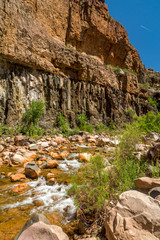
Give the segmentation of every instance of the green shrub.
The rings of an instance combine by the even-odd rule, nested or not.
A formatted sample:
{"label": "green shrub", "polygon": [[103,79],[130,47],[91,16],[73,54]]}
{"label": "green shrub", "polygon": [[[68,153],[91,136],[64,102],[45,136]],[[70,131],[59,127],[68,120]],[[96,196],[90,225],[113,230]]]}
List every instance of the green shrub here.
{"label": "green shrub", "polygon": [[149,95],[148,99],[149,105],[150,103],[153,107],[155,111],[159,111],[157,109],[159,104],[158,103],[156,100],[157,99],[152,99]]}
{"label": "green shrub", "polygon": [[71,132],[68,120],[67,119],[60,111],[58,114],[58,116],[57,125],[63,134],[67,135],[67,136],[71,134]]}
{"label": "green shrub", "polygon": [[14,135],[15,134],[15,130],[11,127],[6,126],[8,125],[2,124],[1,123],[0,130],[0,135]]}
{"label": "green shrub", "polygon": [[97,132],[103,132],[108,131],[108,127],[106,126],[102,123],[101,123],[97,125],[96,124],[95,128]]}
{"label": "green shrub", "polygon": [[30,136],[36,134],[40,134],[42,133],[42,129],[38,127],[40,118],[41,118],[45,108],[45,103],[40,100],[38,101],[33,101],[29,103],[29,107],[24,109],[26,110],[25,111],[22,117],[22,125],[21,132],[30,135]]}
{"label": "green shrub", "polygon": [[144,134],[154,132],[160,133],[160,112],[155,113],[153,112],[148,112],[147,114],[140,117],[134,117],[134,119],[133,126],[134,126],[140,129]]}
{"label": "green shrub", "polygon": [[93,126],[88,124],[87,123],[88,119],[86,115],[82,113],[83,114],[80,114],[78,115],[76,121],[77,119],[77,123],[78,127],[81,131],[85,131],[91,133],[92,135],[93,131]]}
{"label": "green shrub", "polygon": [[108,198],[109,192],[108,185],[109,187],[109,180],[108,175],[104,168],[105,168],[103,157],[99,155],[92,157],[89,163],[85,166],[81,167],[80,171],[72,178],[72,186],[70,190],[69,189],[70,194],[74,194],[75,198],[75,202],[78,207],[86,210],[86,212],[98,210],[101,210],[106,199]]}

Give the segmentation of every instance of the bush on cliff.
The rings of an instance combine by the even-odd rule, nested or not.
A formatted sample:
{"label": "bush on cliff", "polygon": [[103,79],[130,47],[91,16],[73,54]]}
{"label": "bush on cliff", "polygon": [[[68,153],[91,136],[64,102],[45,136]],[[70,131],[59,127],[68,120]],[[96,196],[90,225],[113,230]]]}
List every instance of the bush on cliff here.
{"label": "bush on cliff", "polygon": [[36,135],[41,135],[43,134],[43,130],[39,127],[39,121],[42,116],[44,112],[45,107],[45,103],[43,101],[39,100],[40,101],[33,101],[29,103],[29,107],[26,107],[22,117],[22,123],[21,132],[27,134],[31,136]]}

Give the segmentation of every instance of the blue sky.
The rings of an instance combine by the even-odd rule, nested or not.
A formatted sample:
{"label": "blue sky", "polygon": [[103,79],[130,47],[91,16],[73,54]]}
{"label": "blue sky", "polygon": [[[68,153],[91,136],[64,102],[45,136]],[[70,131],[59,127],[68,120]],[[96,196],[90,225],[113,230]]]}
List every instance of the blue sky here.
{"label": "blue sky", "polygon": [[145,64],[146,68],[152,67],[156,71],[160,71],[160,0],[104,0],[108,6],[109,10],[109,14],[116,20],[122,23],[122,24],[126,29],[129,36],[129,39],[131,43],[138,51],[140,55],[142,62]]}

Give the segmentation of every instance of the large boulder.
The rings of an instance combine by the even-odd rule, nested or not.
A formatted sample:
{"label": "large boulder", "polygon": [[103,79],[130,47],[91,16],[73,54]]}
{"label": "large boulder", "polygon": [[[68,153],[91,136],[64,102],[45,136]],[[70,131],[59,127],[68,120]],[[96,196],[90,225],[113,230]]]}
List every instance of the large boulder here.
{"label": "large boulder", "polygon": [[121,194],[117,204],[114,208],[110,210],[105,222],[106,236],[109,240],[156,240],[160,239],[160,202],[140,192],[134,190],[130,190]]}
{"label": "large boulder", "polygon": [[23,231],[24,231],[31,226],[31,225],[40,221],[44,222],[46,224],[50,225],[50,223],[46,217],[42,214],[40,214],[34,213],[31,217],[25,224],[21,230],[15,238],[14,240],[18,240],[20,235],[21,235]]}
{"label": "large boulder", "polygon": [[55,240],[69,240],[68,236],[63,232],[62,228],[54,225],[50,225],[49,221],[48,220],[44,215],[40,214],[33,214],[33,215],[26,223],[14,240]]}
{"label": "large boulder", "polygon": [[61,227],[54,225],[48,225],[40,221],[40,222],[35,223],[29,227],[29,228],[24,231],[23,232],[18,239],[19,240],[54,240],[69,240],[68,236],[64,233]]}
{"label": "large boulder", "polygon": [[156,144],[156,145],[149,149],[149,151],[147,153],[147,158],[151,161],[157,162],[155,161],[158,159],[160,159],[160,144]]}
{"label": "large boulder", "polygon": [[156,179],[158,178],[140,177],[142,178],[138,178],[134,180],[134,185],[135,183],[136,188],[141,189],[149,190],[150,189],[156,187],[160,187],[160,178]]}

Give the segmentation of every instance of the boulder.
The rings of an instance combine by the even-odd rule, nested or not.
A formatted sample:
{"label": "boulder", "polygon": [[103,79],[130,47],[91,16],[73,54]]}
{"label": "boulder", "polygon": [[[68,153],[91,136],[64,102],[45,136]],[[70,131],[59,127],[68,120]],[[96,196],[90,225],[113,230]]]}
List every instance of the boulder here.
{"label": "boulder", "polygon": [[44,206],[44,205],[43,201],[36,199],[37,200],[33,200],[34,205],[38,207],[43,206]]}
{"label": "boulder", "polygon": [[47,178],[48,179],[56,177],[55,176],[55,174],[53,173],[47,173],[46,179]]}
{"label": "boulder", "polygon": [[69,152],[68,151],[64,151],[62,152],[61,152],[59,156],[61,157],[59,158],[65,159],[69,154]]}
{"label": "boulder", "polygon": [[136,188],[141,189],[149,190],[149,189],[160,186],[160,178],[156,179],[158,178],[141,177],[141,178],[136,179],[135,178],[134,183],[136,187]]}
{"label": "boulder", "polygon": [[27,178],[36,179],[38,178],[40,171],[39,167],[38,166],[35,162],[31,162],[27,163],[27,164],[25,168],[25,174]]}
{"label": "boulder", "polygon": [[18,240],[20,235],[21,235],[23,231],[24,231],[31,226],[31,225],[40,221],[45,223],[46,224],[50,225],[50,223],[46,217],[42,214],[40,214],[34,213],[31,217],[25,224],[21,230],[15,238],[14,240]]}
{"label": "boulder", "polygon": [[25,159],[25,157],[23,157],[23,156],[19,154],[15,154],[11,159],[12,164],[17,165],[22,165],[24,163]]}
{"label": "boulder", "polygon": [[53,169],[51,168],[56,168],[58,166],[58,162],[56,160],[48,159],[45,166],[47,167],[45,168]]}
{"label": "boulder", "polygon": [[13,192],[16,193],[23,191],[27,188],[27,184],[26,183],[22,183],[20,184],[19,184],[13,188]]}
{"label": "boulder", "polygon": [[29,227],[29,228],[22,232],[22,233],[18,239],[19,240],[35,240],[33,239],[40,240],[69,240],[68,236],[64,233],[61,227],[54,225],[48,225],[40,221],[36,223],[35,223]]}
{"label": "boulder", "polygon": [[25,179],[26,179],[26,176],[23,174],[15,174],[10,176],[10,180],[13,182],[18,181]]}
{"label": "boulder", "polygon": [[130,190],[121,194],[118,201],[117,205],[109,211],[105,223],[106,237],[110,240],[156,240],[160,239],[160,202],[140,192],[134,190]]}

